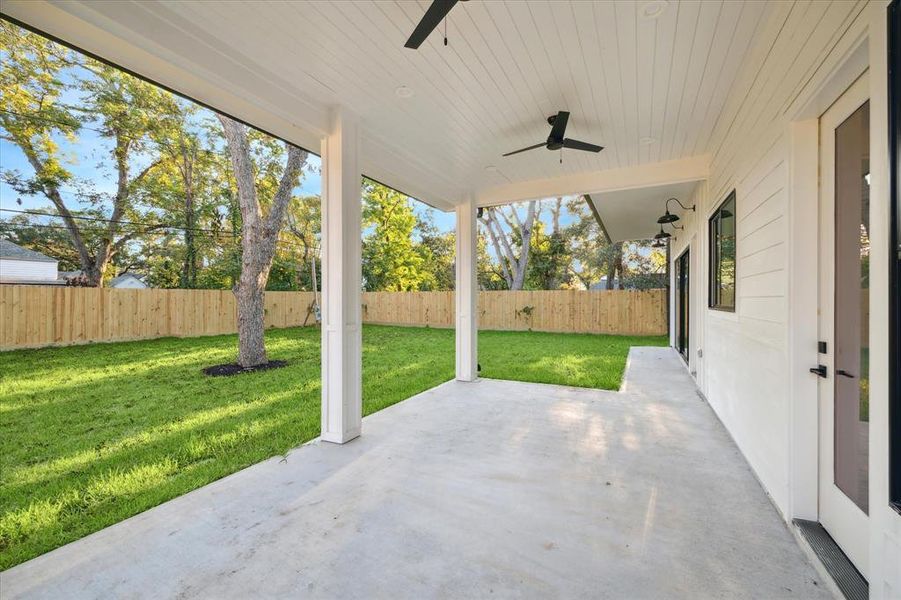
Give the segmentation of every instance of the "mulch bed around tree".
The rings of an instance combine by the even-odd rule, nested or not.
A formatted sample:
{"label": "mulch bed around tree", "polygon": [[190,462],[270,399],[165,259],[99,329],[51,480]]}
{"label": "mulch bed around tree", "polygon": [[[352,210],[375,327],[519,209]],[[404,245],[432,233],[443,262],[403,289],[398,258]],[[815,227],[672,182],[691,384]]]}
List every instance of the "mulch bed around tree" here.
{"label": "mulch bed around tree", "polygon": [[282,360],[274,360],[261,364],[246,368],[234,363],[211,366],[203,369],[203,373],[207,375],[216,377],[223,376],[230,376],[259,371],[281,368],[288,365],[288,361]]}

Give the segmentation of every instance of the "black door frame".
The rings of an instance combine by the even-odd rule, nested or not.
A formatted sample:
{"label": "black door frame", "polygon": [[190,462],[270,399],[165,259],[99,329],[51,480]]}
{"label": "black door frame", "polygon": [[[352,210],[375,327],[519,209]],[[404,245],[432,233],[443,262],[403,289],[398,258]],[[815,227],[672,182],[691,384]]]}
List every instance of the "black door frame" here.
{"label": "black door frame", "polygon": [[887,9],[888,75],[889,199],[891,212],[889,270],[889,345],[889,502],[894,509],[901,514],[901,196],[901,126],[901,57],[901,2],[894,0]]}
{"label": "black door frame", "polygon": [[674,317],[675,321],[675,339],[677,351],[687,363],[689,359],[690,336],[691,332],[690,325],[690,308],[691,304],[690,297],[690,247],[686,247],[675,260],[675,290],[676,308]]}

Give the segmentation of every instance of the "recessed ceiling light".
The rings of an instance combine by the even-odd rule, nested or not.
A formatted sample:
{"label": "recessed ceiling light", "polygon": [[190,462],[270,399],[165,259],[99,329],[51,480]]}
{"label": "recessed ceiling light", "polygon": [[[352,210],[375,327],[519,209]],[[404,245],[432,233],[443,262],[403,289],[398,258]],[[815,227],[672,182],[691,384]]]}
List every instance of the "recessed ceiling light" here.
{"label": "recessed ceiling light", "polygon": [[498,171],[498,168],[494,165],[488,165],[485,167],[485,171],[493,173]]}
{"label": "recessed ceiling light", "polygon": [[402,98],[410,98],[414,96],[414,91],[410,88],[404,85],[397,87],[395,92],[397,97]]}
{"label": "recessed ceiling light", "polygon": [[652,145],[656,143],[657,143],[658,139],[651,137],[642,137],[639,141],[641,145],[646,146]]}
{"label": "recessed ceiling light", "polygon": [[641,10],[642,16],[647,19],[654,19],[660,16],[664,12],[668,5],[667,0],[652,0],[644,4]]}

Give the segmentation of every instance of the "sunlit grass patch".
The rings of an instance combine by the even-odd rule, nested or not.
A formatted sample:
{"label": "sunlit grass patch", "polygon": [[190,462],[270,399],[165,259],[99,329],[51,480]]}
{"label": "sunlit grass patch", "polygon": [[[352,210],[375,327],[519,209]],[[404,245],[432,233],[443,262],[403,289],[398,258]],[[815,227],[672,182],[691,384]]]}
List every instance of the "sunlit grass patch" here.
{"label": "sunlit grass patch", "polygon": [[530,332],[485,331],[479,333],[479,361],[482,367],[481,375],[484,377],[614,390],[619,390],[629,349],[632,346],[666,346],[666,337],[641,337]]}

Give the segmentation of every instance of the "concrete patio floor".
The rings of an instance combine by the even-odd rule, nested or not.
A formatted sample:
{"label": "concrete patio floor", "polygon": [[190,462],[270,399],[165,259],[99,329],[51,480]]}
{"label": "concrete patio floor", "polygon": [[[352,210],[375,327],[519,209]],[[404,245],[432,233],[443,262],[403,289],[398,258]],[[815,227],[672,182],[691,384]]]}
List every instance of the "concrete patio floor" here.
{"label": "concrete patio floor", "polygon": [[3,573],[0,580],[2,598],[218,598],[263,597],[364,598],[587,597],[624,598],[827,598],[831,595],[772,506],[748,466],[670,348],[634,348],[621,393],[492,380],[469,383],[448,382],[364,419],[364,436],[344,446],[314,442],[240,472]]}

